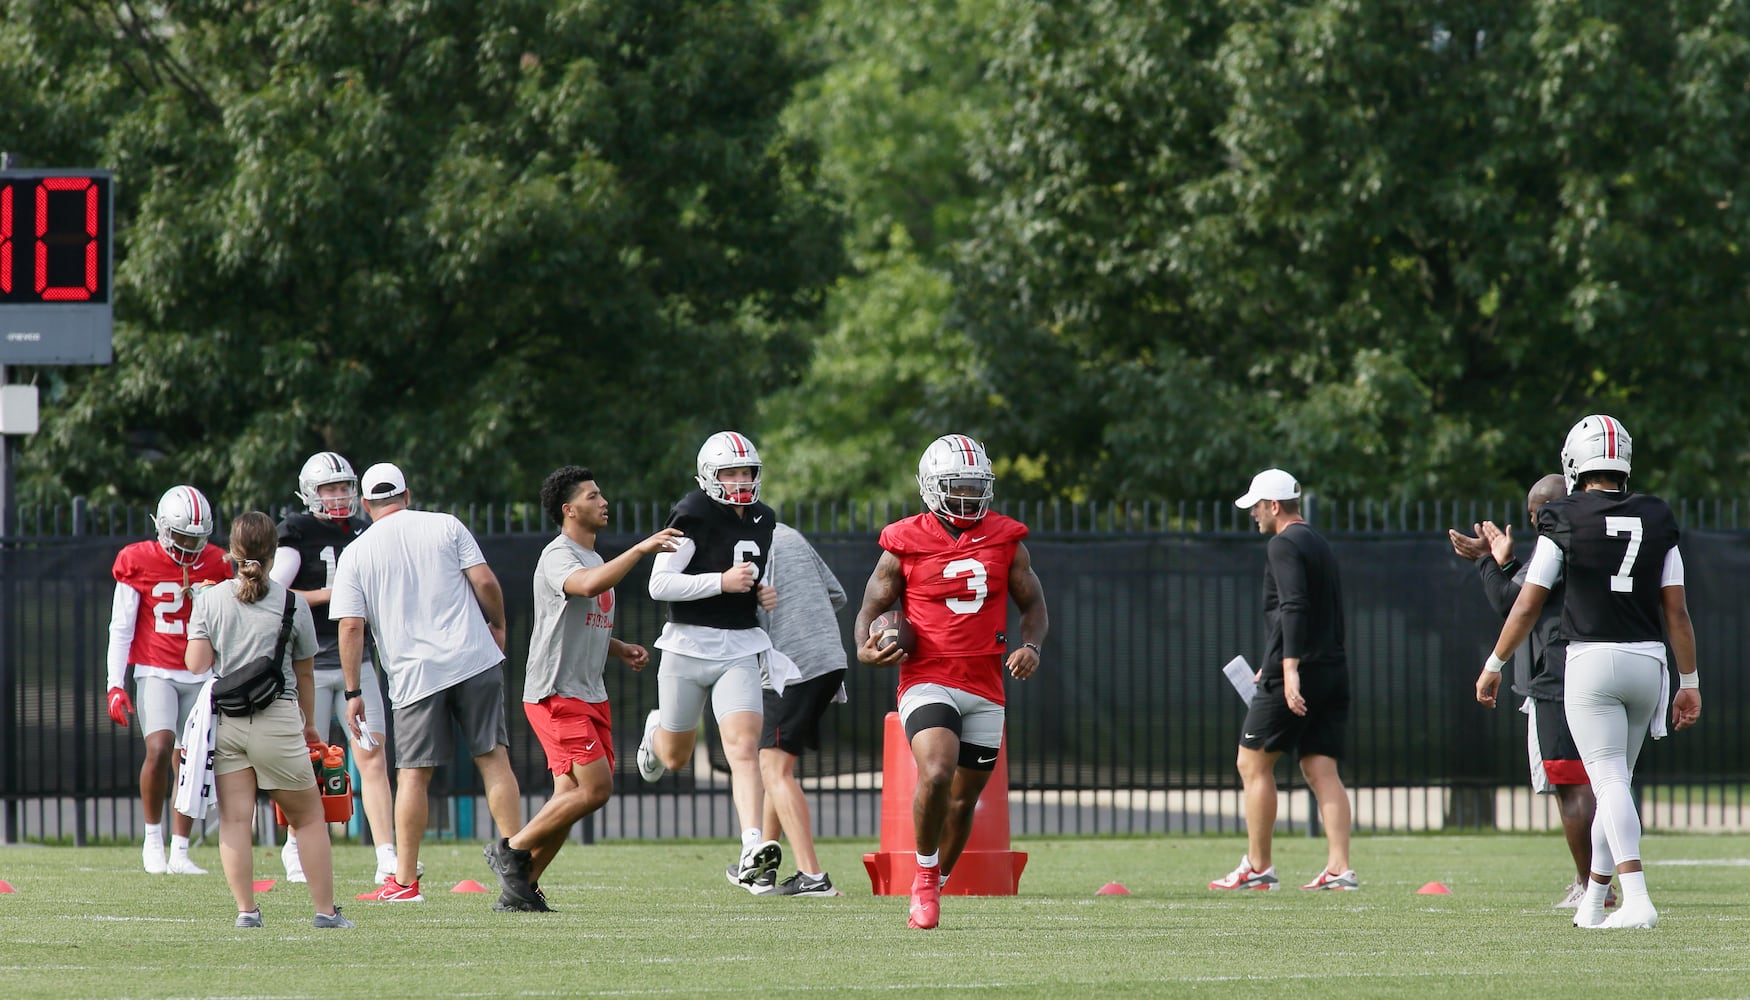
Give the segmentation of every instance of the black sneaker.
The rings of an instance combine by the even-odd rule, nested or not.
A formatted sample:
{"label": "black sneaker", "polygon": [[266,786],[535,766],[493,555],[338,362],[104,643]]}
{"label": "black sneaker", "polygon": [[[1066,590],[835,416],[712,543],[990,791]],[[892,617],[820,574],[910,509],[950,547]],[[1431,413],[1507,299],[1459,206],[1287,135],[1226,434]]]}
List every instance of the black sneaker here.
{"label": "black sneaker", "polygon": [[773,890],[774,894],[785,896],[807,896],[836,897],[844,895],[834,887],[828,874],[824,873],[817,879],[798,872],[777,884]]}
{"label": "black sneaker", "polygon": [[726,876],[730,882],[751,892],[758,876],[764,871],[775,871],[782,859],[781,846],[775,841],[766,841],[757,845],[751,845],[743,849],[737,863],[727,866]]}
{"label": "black sneaker", "polygon": [[510,847],[507,840],[501,838],[487,843],[483,849],[483,854],[489,867],[498,877],[504,897],[533,909],[544,903],[531,884],[532,862],[531,852]]}
{"label": "black sneaker", "polygon": [[753,883],[747,887],[749,892],[756,895],[765,895],[775,893],[777,886],[776,868],[769,868],[761,871],[756,877]]}
{"label": "black sneaker", "polygon": [[546,902],[543,891],[536,885],[530,885],[534,895],[532,901],[521,900],[504,891],[493,906],[493,910],[499,912],[555,912]]}

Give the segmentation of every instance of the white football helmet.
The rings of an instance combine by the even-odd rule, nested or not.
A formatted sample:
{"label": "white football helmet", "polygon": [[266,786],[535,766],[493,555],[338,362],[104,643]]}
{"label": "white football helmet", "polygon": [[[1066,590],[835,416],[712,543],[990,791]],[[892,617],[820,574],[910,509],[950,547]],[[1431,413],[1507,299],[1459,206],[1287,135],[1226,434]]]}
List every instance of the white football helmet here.
{"label": "white football helmet", "polygon": [[[700,489],[713,500],[729,505],[744,506],[753,504],[758,500],[762,464],[753,442],[745,436],[733,431],[721,431],[708,438],[698,453],[696,480]],[[724,483],[719,478],[721,471],[735,468],[752,468],[754,477],[750,483]]]}
{"label": "white football helmet", "polygon": [[[329,519],[340,520],[357,516],[360,512],[359,482],[350,463],[338,453],[325,451],[312,455],[304,464],[299,474],[297,495],[312,515]],[[349,488],[347,493],[325,498],[319,495],[319,487],[336,483],[344,484]]]}
{"label": "white football helmet", "polygon": [[152,520],[157,531],[157,540],[174,562],[183,566],[193,565],[199,558],[212,531],[213,517],[210,504],[201,492],[189,485],[179,485],[170,489],[161,497]]}
{"label": "white football helmet", "polygon": [[994,495],[995,475],[983,445],[966,435],[949,434],[938,438],[928,446],[919,461],[917,480],[921,496],[927,508],[957,528],[970,528],[987,514]]}
{"label": "white football helmet", "polygon": [[1594,414],[1583,418],[1569,431],[1561,452],[1562,468],[1570,493],[1576,491],[1580,474],[1592,471],[1620,471],[1626,480],[1631,468],[1632,441],[1630,435],[1620,422],[1608,415]]}

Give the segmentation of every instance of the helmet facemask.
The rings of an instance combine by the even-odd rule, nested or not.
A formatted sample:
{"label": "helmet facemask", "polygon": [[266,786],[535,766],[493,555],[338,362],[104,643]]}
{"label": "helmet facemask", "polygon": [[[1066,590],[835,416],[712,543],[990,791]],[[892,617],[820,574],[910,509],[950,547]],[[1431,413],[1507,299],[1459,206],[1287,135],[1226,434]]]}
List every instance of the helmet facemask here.
{"label": "helmet facemask", "polygon": [[174,487],[162,497],[152,518],[158,542],[175,564],[186,567],[194,565],[201,557],[212,529],[212,515],[210,506],[202,495],[191,486]]}
{"label": "helmet facemask", "polygon": [[956,529],[966,529],[978,523],[988,512],[994,497],[995,476],[982,445],[965,435],[951,434],[935,439],[920,458],[917,480],[925,507]]}

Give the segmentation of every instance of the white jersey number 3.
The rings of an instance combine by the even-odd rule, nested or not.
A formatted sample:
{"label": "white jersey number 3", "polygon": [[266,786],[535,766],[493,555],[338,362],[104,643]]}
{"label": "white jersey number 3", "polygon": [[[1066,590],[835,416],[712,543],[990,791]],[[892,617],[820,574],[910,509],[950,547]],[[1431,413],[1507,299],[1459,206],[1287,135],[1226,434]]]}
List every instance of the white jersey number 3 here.
{"label": "white jersey number 3", "polygon": [[1619,593],[1632,593],[1634,588],[1632,570],[1642,544],[1643,525],[1641,517],[1623,516],[1606,516],[1605,521],[1606,534],[1612,536],[1626,535],[1630,538],[1618,573],[1610,577],[1611,591]]}
{"label": "white jersey number 3", "polygon": [[943,578],[952,579],[964,577],[966,585],[972,596],[968,598],[958,597],[945,599],[947,609],[957,614],[973,614],[979,611],[988,595],[986,567],[977,559],[960,559],[949,562],[943,569]]}

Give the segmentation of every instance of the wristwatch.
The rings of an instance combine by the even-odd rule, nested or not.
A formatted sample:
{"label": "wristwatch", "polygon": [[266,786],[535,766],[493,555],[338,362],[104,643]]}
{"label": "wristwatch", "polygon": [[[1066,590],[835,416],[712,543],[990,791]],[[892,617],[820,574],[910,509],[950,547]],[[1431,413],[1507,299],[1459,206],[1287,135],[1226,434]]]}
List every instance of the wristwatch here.
{"label": "wristwatch", "polygon": [[343,691],[343,695],[346,700],[350,700],[354,698],[358,698],[362,697],[362,688],[360,689],[356,689]]}
{"label": "wristwatch", "polygon": [[1023,644],[1024,648],[1028,648],[1034,651],[1036,655],[1042,658],[1042,650],[1039,644],[1031,642],[1024,642]]}

